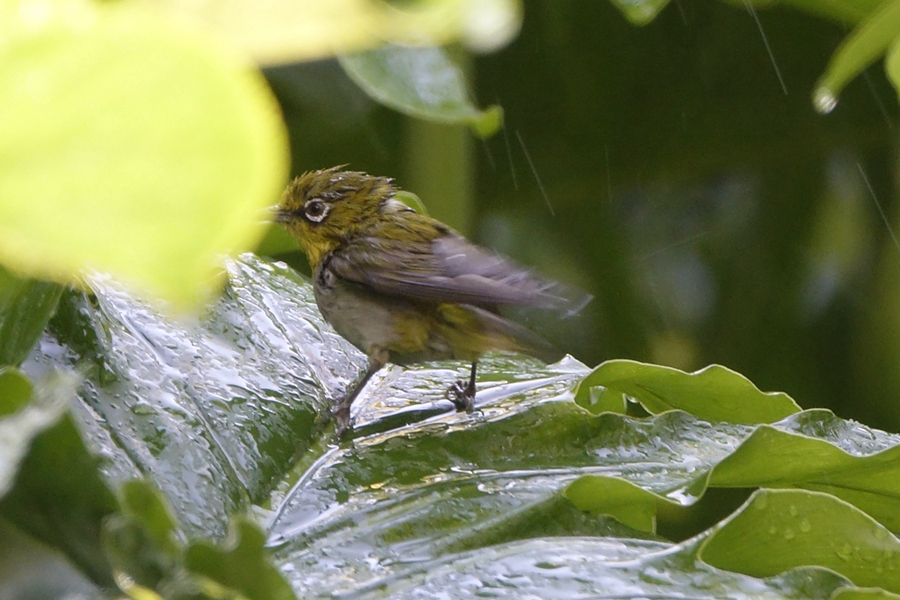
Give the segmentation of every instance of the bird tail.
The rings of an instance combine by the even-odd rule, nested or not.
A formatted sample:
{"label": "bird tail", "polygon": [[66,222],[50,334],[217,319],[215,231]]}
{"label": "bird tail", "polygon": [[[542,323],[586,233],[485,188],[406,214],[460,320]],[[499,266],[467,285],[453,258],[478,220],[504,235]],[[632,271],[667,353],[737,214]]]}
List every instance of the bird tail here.
{"label": "bird tail", "polygon": [[470,305],[455,305],[445,304],[440,306],[439,310],[444,321],[451,325],[444,334],[453,339],[451,343],[457,356],[473,359],[482,353],[493,349],[527,354],[548,364],[560,360],[565,354],[541,337],[519,324],[483,308]]}

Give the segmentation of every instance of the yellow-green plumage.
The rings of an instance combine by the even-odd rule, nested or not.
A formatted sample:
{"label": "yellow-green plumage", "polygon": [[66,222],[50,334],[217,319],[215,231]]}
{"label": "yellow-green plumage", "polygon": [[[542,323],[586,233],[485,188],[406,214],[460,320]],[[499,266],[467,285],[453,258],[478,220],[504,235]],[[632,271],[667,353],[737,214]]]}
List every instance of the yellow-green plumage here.
{"label": "yellow-green plumage", "polygon": [[536,276],[510,261],[474,245],[442,223],[416,212],[392,197],[397,192],[390,179],[335,168],[305,173],[290,184],[278,208],[277,218],[298,241],[311,263],[316,301],[326,320],[342,335],[368,355],[370,365],[364,377],[337,403],[336,412],[339,432],[349,425],[349,406],[365,382],[388,360],[399,364],[436,359],[462,359],[472,362],[472,374],[467,386],[459,383],[453,388],[455,405],[469,411],[473,406],[475,365],[480,354],[492,350],[526,353],[548,362],[562,357],[550,345],[521,326],[495,313],[499,305],[519,305],[576,311],[589,297],[574,301],[561,294],[559,284]]}

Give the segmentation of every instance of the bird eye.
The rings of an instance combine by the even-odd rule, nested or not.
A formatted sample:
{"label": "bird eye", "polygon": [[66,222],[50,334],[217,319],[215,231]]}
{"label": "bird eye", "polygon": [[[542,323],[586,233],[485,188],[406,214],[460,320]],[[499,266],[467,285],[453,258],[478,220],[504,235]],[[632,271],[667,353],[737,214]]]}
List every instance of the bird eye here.
{"label": "bird eye", "polygon": [[329,206],[325,203],[319,200],[311,200],[304,206],[304,211],[306,218],[312,222],[317,223],[321,222],[326,216],[328,214]]}

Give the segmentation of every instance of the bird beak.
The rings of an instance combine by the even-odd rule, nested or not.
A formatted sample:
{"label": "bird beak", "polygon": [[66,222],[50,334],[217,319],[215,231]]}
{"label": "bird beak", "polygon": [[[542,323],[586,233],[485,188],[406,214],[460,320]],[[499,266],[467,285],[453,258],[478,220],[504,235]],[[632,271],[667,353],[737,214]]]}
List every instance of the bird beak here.
{"label": "bird beak", "polygon": [[269,207],[270,212],[272,216],[272,220],[277,223],[288,223],[291,219],[291,215],[288,211],[284,210],[278,205],[273,206]]}

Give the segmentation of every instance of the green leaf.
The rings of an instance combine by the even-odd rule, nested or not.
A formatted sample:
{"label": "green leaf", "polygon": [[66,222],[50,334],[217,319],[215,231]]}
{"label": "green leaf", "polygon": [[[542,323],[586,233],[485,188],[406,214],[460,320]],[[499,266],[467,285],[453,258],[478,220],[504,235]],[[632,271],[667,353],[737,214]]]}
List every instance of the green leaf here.
{"label": "green leaf", "polygon": [[143,481],[136,480],[124,483],[120,489],[122,513],[127,516],[141,522],[152,539],[154,544],[169,555],[174,555],[177,545],[176,536],[178,532],[177,524],[160,494],[157,490]]}
{"label": "green leaf", "polygon": [[409,566],[398,576],[383,576],[370,582],[356,598],[405,598],[428,597],[469,598],[475,597],[510,598],[687,598],[705,600],[748,597],[773,600],[808,598],[813,599],[827,598],[847,583],[846,579],[824,569],[800,569],[766,579],[757,579],[716,569],[695,560],[690,551],[664,544],[627,539],[597,538],[550,538],[526,540],[486,548],[482,552],[449,556],[443,561]]}
{"label": "green leaf", "polygon": [[780,392],[762,392],[742,375],[719,365],[713,365],[692,373],[686,373],[677,369],[625,360],[612,360],[601,364],[582,380],[576,391],[576,403],[595,413],[620,405],[622,396],[638,401],[648,411],[655,414],[674,409],[684,410],[702,419],[745,424],[771,423],[801,410],[790,397]]}
{"label": "green leaf", "polygon": [[62,287],[52,283],[16,277],[0,266],[0,365],[18,365],[39,338],[45,326],[55,312],[57,303],[62,292]]}
{"label": "green leaf", "polygon": [[670,0],[612,0],[612,2],[633,25],[645,25],[651,22],[666,6]]}
{"label": "green leaf", "polygon": [[200,322],[167,318],[155,308],[131,296],[102,276],[87,279],[94,296],[73,292],[64,295],[44,343],[50,354],[34,353],[28,367],[36,373],[49,368],[81,368],[86,374],[78,413],[94,446],[111,460],[104,470],[115,481],[127,481],[150,472],[189,536],[224,538],[229,517],[264,499],[289,469],[298,453],[314,444],[328,414],[329,401],[360,373],[366,358],[321,322],[308,282],[283,265],[271,265],[247,254],[243,262],[229,262],[230,284]]}
{"label": "green leaf", "polygon": [[185,559],[187,568],[231,589],[239,591],[242,595],[250,600],[293,600],[295,596],[282,576],[271,564],[264,548],[265,537],[254,524],[239,519],[232,522],[228,540],[224,549],[205,542],[196,542],[187,549]]}
{"label": "green leaf", "polygon": [[761,490],[754,493],[743,508],[717,528],[702,546],[700,556],[704,561],[716,567],[761,577],[773,575],[794,567],[811,565],[825,567],[845,576],[855,584],[863,587],[876,586],[895,593],[900,592],[900,570],[896,567],[900,554],[900,541],[886,529],[860,510],[828,494],[793,490]]}
{"label": "green leaf", "polygon": [[285,600],[295,598],[285,581],[273,566],[263,548],[264,536],[254,524],[239,519],[234,523],[224,550],[207,540],[194,540],[189,543],[175,521],[162,495],[148,481],[134,480],[124,484],[121,489],[122,512],[105,519],[104,538],[105,547],[117,572],[117,584],[132,598],[156,597],[153,593],[167,599],[216,600],[226,598],[281,598]]}
{"label": "green leaf", "polygon": [[463,72],[444,49],[435,47],[408,47],[388,44],[380,48],[359,54],[342,56],[338,58],[345,72],[367,93],[376,100],[403,113],[420,118],[448,123],[468,123],[479,137],[489,137],[502,126],[502,109],[495,105],[482,112],[472,104]]}
{"label": "green leaf", "polygon": [[656,532],[656,515],[659,508],[664,502],[678,507],[678,503],[647,491],[626,480],[612,477],[580,477],[565,489],[564,496],[571,501],[580,510],[610,515],[629,527],[643,531]]}
{"label": "green leaf", "polygon": [[888,53],[885,66],[886,73],[898,94],[900,94],[900,44],[895,40]]}
{"label": "green leaf", "polygon": [[835,592],[830,598],[830,600],[896,600],[900,599],[900,595],[890,593],[878,588],[844,588]]}
{"label": "green leaf", "polygon": [[761,426],[733,453],[715,467],[710,482],[714,486],[741,487],[782,487],[793,486],[829,492],[863,509],[893,531],[900,531],[900,436],[872,430],[852,421],[845,421],[824,410],[813,410],[799,413],[773,427]]}
{"label": "green leaf", "polygon": [[[826,71],[816,84],[813,96],[813,105],[821,112],[830,112],[837,104],[837,97],[845,85],[886,52],[888,48],[895,45],[900,33],[900,0],[886,0],[860,23],[846,38],[834,53]],[[899,90],[897,71],[888,64],[888,74],[895,86]]]}
{"label": "green leaf", "polygon": [[[878,8],[884,0],[771,0],[757,1],[752,3],[756,8],[765,7],[774,4],[787,5],[811,14],[845,23],[856,24]],[[745,0],[730,0],[730,2],[746,9]]]}
{"label": "green leaf", "polygon": [[[759,487],[795,487],[828,492],[860,508],[892,530],[900,531],[900,489],[897,484],[900,479],[900,436],[872,430],[850,421],[845,421],[824,410],[811,410],[796,414],[776,424],[756,427],[724,428],[723,424],[693,423],[685,417],[674,421],[675,412],[656,417],[654,428],[644,430],[647,442],[655,442],[655,449],[644,442],[639,461],[631,458],[627,469],[617,475],[638,487],[632,489],[607,476],[589,475],[573,481],[565,495],[581,509],[615,516],[621,520],[632,518],[631,512],[653,514],[664,503],[692,504],[702,496],[707,486],[748,488]],[[637,454],[633,446],[618,439],[621,457]],[[613,423],[614,415],[601,415],[607,418],[607,428],[622,427]],[[666,464],[664,477],[659,474],[661,464]],[[695,450],[689,451],[692,438],[697,444]],[[703,446],[703,438],[715,451]]]}
{"label": "green leaf", "polygon": [[13,4],[0,11],[0,48],[5,60],[0,76],[0,156],[0,260],[19,273],[74,284],[85,269],[100,269],[141,289],[183,305],[194,302],[215,284],[221,254],[252,247],[263,233],[263,208],[279,197],[287,172],[287,140],[276,104],[261,75],[214,44],[205,34],[181,28],[133,5],[83,3],[76,0],[50,0],[37,27]]}
{"label": "green leaf", "polygon": [[[61,550],[95,582],[101,585],[113,585],[112,573],[100,544],[100,522],[117,509],[117,502],[98,472],[96,459],[87,450],[71,417],[63,412],[74,393],[74,379],[70,377],[57,377],[42,382],[36,389],[31,402],[0,420],[0,438],[5,442],[1,453],[4,476],[0,481],[6,493],[0,500],[0,514],[21,530],[51,546]],[[13,486],[9,487],[11,473],[16,473]],[[0,379],[0,385],[7,379],[8,371]]]}
{"label": "green leaf", "polygon": [[[22,461],[28,453],[35,437],[39,435],[58,421],[65,409],[65,395],[57,391],[44,394],[40,401],[34,400],[32,384],[25,375],[14,369],[6,367],[0,369],[0,497],[8,493],[13,486]],[[71,385],[66,391],[72,392]]]}
{"label": "green leaf", "polygon": [[417,194],[404,190],[399,190],[394,196],[394,198],[402,202],[420,214],[428,215],[429,214],[426,207]]}
{"label": "green leaf", "polygon": [[[32,385],[29,379],[23,374],[14,368],[6,367],[0,367],[0,416],[5,417],[18,411],[22,408],[31,400],[32,394]],[[0,481],[4,481],[1,477]]]}
{"label": "green leaf", "polygon": [[[122,515],[108,518],[112,562],[140,582],[155,582],[161,595],[255,593],[236,563],[254,564],[268,554],[299,595],[412,596],[450,589],[455,596],[471,595],[468,581],[482,581],[482,592],[508,597],[545,596],[548,590],[581,593],[601,579],[623,594],[657,596],[688,591],[698,598],[718,598],[754,588],[763,597],[823,598],[849,583],[831,572],[809,569],[766,578],[717,570],[697,560],[698,546],[715,528],[678,547],[649,534],[660,507],[702,505],[708,485],[816,488],[827,484],[898,514],[893,483],[900,478],[891,460],[900,438],[839,419],[822,410],[800,412],[768,425],[704,420],[675,409],[644,420],[611,413],[592,415],[572,402],[573,390],[591,371],[572,359],[548,366],[520,357],[488,355],[480,365],[476,410],[472,414],[454,412],[444,390],[467,372],[467,365],[451,362],[387,367],[370,380],[353,409],[355,428],[341,443],[328,445],[331,433],[317,422],[363,367],[366,359],[320,319],[309,283],[285,267],[247,255],[228,265],[230,281],[223,296],[197,321],[173,321],[97,276],[89,279],[94,295],[67,292],[41,343],[22,366],[30,372],[77,363],[86,375],[74,413],[93,446],[108,459],[102,470],[115,481],[146,472],[162,493],[181,526],[175,528],[146,489],[124,494]],[[675,398],[702,411],[720,395],[731,416],[743,403],[759,405],[751,418],[798,410],[786,397],[763,394],[743,378],[723,369],[717,379],[631,363],[636,381],[651,382],[652,398]],[[266,551],[261,552],[263,534],[243,532],[221,549],[212,548],[230,520],[249,511],[253,503],[267,511]],[[276,573],[261,565],[259,584]],[[193,547],[187,569],[183,548]]]}

